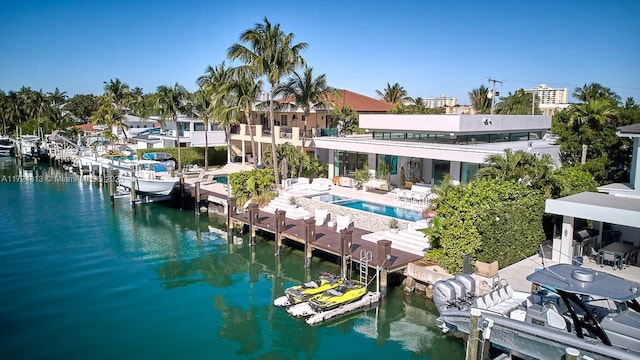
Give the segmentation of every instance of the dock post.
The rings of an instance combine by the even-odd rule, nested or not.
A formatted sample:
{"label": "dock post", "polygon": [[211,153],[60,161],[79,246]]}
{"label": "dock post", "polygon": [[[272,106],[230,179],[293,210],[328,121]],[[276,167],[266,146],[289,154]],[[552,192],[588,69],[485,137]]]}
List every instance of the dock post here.
{"label": "dock post", "polygon": [[115,196],[114,185],[114,174],[113,170],[110,166],[108,169],[108,175],[109,191],[110,201],[113,208],[114,205]]}
{"label": "dock post", "polygon": [[250,203],[248,207],[249,216],[250,238],[250,243],[251,247],[256,245],[255,238],[255,226],[258,220],[259,214],[258,205],[255,203]]}
{"label": "dock post", "polygon": [[279,256],[281,251],[283,234],[282,234],[285,229],[286,222],[285,221],[285,216],[286,210],[276,210],[275,213],[275,242],[276,242],[275,255]]}
{"label": "dock post", "polygon": [[198,218],[200,214],[200,205],[201,197],[200,190],[201,192],[200,186],[201,186],[199,181],[198,180],[195,184],[195,204],[194,209],[195,207],[195,213]]}
{"label": "dock post", "polygon": [[478,323],[481,316],[481,311],[478,309],[471,309],[470,316],[470,325],[469,333],[467,341],[466,356],[466,360],[477,360],[478,346],[478,340],[479,334]]}
{"label": "dock post", "polygon": [[184,208],[184,178],[182,175],[182,173],[179,173],[179,179],[180,179],[179,183],[180,209],[181,210],[185,209]]}
{"label": "dock post", "polygon": [[237,213],[237,199],[234,197],[229,197],[227,203],[227,230],[228,236],[230,236],[232,232],[233,224],[233,218]]}
{"label": "dock post", "polygon": [[389,265],[390,265],[391,246],[392,242],[389,240],[379,240],[377,243],[378,247],[377,248],[378,253],[377,256],[379,264],[379,290],[378,290],[383,296],[386,295],[388,288],[387,278]]}
{"label": "dock post", "polygon": [[564,359],[567,360],[576,360],[579,358],[580,354],[580,353],[577,349],[569,347],[565,349],[565,355]]}
{"label": "dock post", "polygon": [[[350,255],[351,251],[352,238],[353,228],[349,227],[350,228],[342,229],[340,230],[341,246],[341,274],[343,279],[347,279],[347,256]],[[347,253],[348,250],[348,255]]]}
{"label": "dock post", "polygon": [[135,211],[136,203],[136,179],[135,174],[132,170],[131,175],[131,185],[130,194],[131,206]]}
{"label": "dock post", "polygon": [[315,240],[315,219],[312,217],[304,220],[305,240],[305,260],[304,265],[307,270],[311,267],[311,263],[312,251],[311,242]]}

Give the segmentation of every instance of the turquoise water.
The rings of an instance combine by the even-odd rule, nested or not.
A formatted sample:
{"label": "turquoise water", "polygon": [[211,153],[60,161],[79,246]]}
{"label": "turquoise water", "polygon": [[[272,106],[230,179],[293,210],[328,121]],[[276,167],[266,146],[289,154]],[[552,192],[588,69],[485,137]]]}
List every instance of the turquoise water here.
{"label": "turquoise water", "polygon": [[330,203],[341,206],[382,215],[393,217],[404,220],[413,221],[417,221],[422,219],[422,213],[418,211],[379,204],[365,201],[347,198],[329,194],[325,194],[323,195],[318,195],[310,196],[311,199],[324,202]]}
{"label": "turquoise water", "polygon": [[114,359],[145,358],[166,359],[237,358],[260,359],[461,359],[465,357],[462,341],[441,335],[435,327],[436,309],[424,297],[404,294],[400,287],[392,288],[379,307],[332,323],[312,327],[272,306],[273,299],[281,295],[284,288],[318,275],[323,271],[339,272],[334,260],[314,259],[311,274],[304,274],[302,252],[285,246],[279,258],[274,256],[274,241],[259,238],[255,247],[248,246],[248,238],[228,242],[223,223],[216,217],[195,217],[192,211],[179,211],[160,204],[139,205],[134,213],[127,201],[120,200],[111,208],[107,189],[98,185],[71,181],[66,173],[45,168],[34,177],[19,174],[11,159],[0,160],[0,359]]}

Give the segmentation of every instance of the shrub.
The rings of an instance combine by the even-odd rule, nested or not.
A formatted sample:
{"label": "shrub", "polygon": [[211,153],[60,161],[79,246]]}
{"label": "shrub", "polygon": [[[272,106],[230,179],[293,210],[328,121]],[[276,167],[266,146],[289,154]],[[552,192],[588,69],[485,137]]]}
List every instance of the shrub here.
{"label": "shrub", "polygon": [[272,169],[267,168],[265,169],[256,169],[230,174],[229,179],[229,184],[231,188],[232,195],[237,199],[238,206],[242,206],[250,199],[272,191],[275,186],[275,178]]}

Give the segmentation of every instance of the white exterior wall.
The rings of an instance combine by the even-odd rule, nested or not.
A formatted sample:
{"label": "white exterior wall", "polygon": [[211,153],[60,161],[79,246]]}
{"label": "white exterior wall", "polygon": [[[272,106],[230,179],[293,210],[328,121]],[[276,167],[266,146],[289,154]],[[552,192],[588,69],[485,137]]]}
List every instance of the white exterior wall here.
{"label": "white exterior wall", "polygon": [[463,114],[459,115],[427,115],[423,114],[413,115],[381,114],[359,114],[359,127],[373,131],[425,132],[453,133],[457,134],[517,132],[547,130],[551,128],[551,116],[545,115],[490,115],[486,114],[476,115]]}

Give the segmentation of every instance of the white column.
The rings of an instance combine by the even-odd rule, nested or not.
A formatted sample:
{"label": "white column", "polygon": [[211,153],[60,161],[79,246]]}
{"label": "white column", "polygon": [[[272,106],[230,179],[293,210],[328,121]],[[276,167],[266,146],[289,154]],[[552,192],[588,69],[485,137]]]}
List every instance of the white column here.
{"label": "white column", "polygon": [[[574,221],[574,217],[568,216],[563,216],[562,234],[559,248],[558,261],[560,263],[571,263],[573,256],[573,249],[572,242],[573,244]],[[554,248],[552,258],[552,260],[556,260],[553,257],[556,253],[556,249]]]}
{"label": "white column", "polygon": [[245,165],[246,150],[245,149],[245,142],[243,139],[241,142],[242,164],[243,165]]}
{"label": "white column", "polygon": [[461,162],[457,161],[451,161],[450,164],[450,174],[451,180],[457,183],[459,183],[461,180],[460,176],[461,172]]}
{"label": "white column", "polygon": [[258,150],[257,159],[257,164],[262,164],[262,142],[258,141],[257,143],[258,147],[257,152]]}
{"label": "white column", "polygon": [[328,178],[332,180],[334,176],[335,177],[334,165],[335,159],[335,150],[329,148],[328,153],[328,165],[327,163],[328,171]]}

